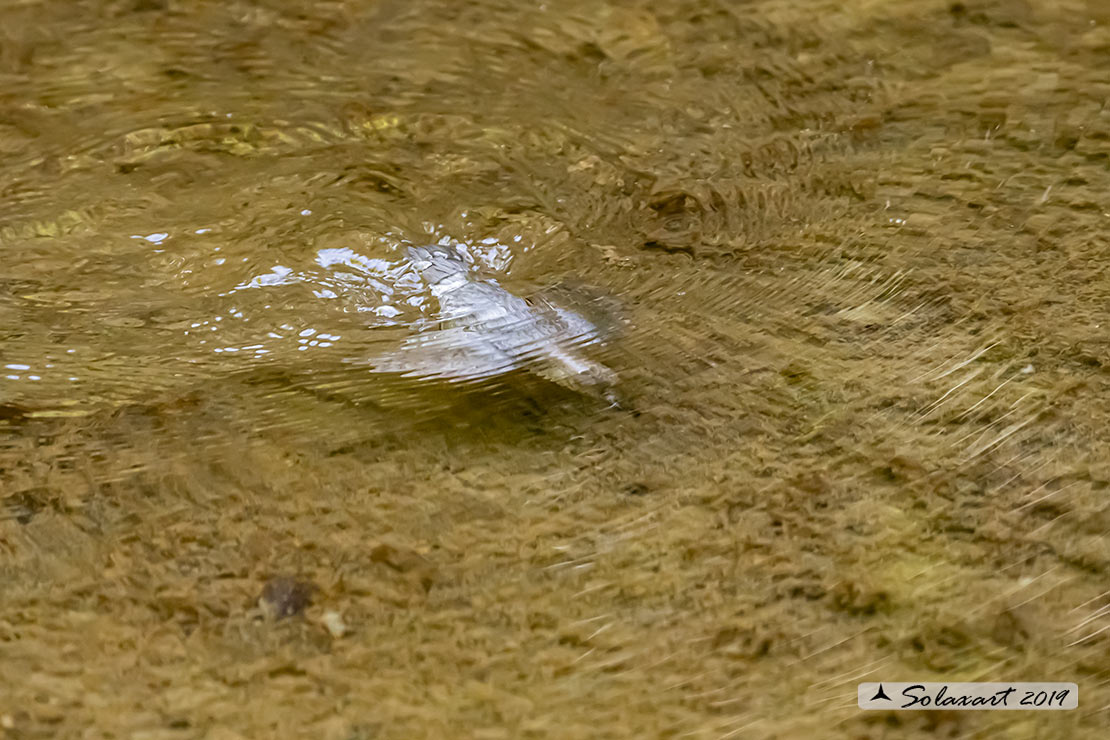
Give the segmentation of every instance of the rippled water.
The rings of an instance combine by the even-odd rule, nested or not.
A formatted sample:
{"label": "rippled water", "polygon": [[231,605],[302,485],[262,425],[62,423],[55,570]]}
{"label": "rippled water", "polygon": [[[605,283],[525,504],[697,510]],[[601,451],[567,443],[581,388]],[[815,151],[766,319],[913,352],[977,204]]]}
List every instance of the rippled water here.
{"label": "rippled water", "polygon": [[[947,736],[1096,737],[1106,721],[1107,627],[1107,299],[1110,16],[1101,0],[928,2],[663,0],[655,3],[338,0],[319,3],[125,1],[7,3],[0,10],[0,565],[0,732],[17,737],[648,737]],[[854,710],[855,680],[1076,680],[1081,709],[1039,717],[867,715]],[[454,314],[407,250],[423,244],[450,250],[497,300]],[[567,367],[605,376],[603,394]]]}

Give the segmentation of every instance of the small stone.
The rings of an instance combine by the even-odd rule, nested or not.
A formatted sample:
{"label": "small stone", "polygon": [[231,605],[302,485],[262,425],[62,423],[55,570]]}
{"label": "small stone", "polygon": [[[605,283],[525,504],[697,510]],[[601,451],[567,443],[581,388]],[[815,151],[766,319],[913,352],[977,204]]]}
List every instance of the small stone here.
{"label": "small stone", "polygon": [[340,612],[329,610],[324,612],[321,617],[321,621],[331,636],[337,639],[343,637],[347,630],[347,626],[344,621]]}
{"label": "small stone", "polygon": [[300,614],[309,606],[316,588],[312,583],[284,576],[280,576],[270,579],[264,586],[259,602],[260,608],[272,614],[275,618],[280,619]]}

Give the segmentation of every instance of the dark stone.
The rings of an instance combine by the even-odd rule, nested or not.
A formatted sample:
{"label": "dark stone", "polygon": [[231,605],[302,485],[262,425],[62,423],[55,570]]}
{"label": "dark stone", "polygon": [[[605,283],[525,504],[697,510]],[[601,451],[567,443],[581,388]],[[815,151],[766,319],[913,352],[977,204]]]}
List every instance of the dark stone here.
{"label": "dark stone", "polygon": [[280,619],[300,614],[311,604],[312,596],[317,589],[312,583],[285,576],[279,576],[271,579],[264,585],[261,596],[262,601],[269,605],[276,618]]}

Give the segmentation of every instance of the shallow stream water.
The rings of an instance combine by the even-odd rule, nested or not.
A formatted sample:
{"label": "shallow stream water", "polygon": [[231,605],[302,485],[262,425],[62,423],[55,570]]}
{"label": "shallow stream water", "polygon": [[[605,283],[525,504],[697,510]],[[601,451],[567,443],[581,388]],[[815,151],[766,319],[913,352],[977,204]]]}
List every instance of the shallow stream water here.
{"label": "shallow stream water", "polygon": [[[1101,0],[508,2],[500,0],[179,1],[15,1],[0,5],[0,738],[705,738],[1102,737],[1110,718],[1110,386],[1106,314],[1110,293],[1110,7]],[[374,372],[367,368],[437,322],[436,302],[405,260],[408,245],[449,247],[510,293],[580,314],[599,330],[589,356],[616,375],[619,404],[551,381],[526,363],[462,383]],[[1081,705],[1074,712],[863,713],[855,705],[859,680],[1076,681]]]}

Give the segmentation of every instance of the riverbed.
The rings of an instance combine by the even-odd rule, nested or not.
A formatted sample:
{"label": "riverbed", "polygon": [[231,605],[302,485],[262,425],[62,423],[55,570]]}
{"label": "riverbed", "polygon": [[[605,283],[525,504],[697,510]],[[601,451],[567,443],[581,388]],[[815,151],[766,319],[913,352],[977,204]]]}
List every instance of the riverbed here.
{"label": "riverbed", "polygon": [[[1100,0],[517,2],[47,0],[0,7],[0,738],[329,738],[1097,738],[1110,720],[1110,435],[1110,279],[1110,7]],[[405,278],[405,245],[447,244],[515,294],[561,302],[605,329],[592,357],[617,376],[618,404],[549,381],[525,367],[464,384],[370,373],[364,365],[436,318]],[[861,712],[855,685],[878,681],[1067,681],[1079,684],[1079,709],[1063,712]]]}

